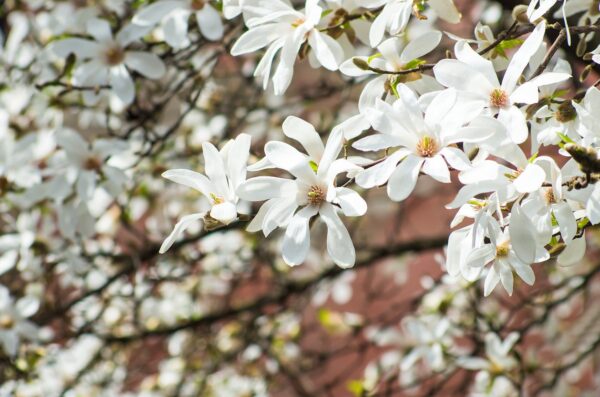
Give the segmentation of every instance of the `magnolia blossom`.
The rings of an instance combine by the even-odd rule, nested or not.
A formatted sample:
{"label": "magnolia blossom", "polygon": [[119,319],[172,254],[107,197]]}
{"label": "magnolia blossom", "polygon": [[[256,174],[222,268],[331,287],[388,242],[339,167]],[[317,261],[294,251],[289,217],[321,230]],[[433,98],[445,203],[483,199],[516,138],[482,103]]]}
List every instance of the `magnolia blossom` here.
{"label": "magnolia blossom", "polygon": [[235,140],[230,140],[219,152],[212,143],[206,142],[202,145],[205,162],[205,175],[187,169],[174,169],[164,172],[162,176],[172,181],[189,187],[198,191],[208,199],[211,205],[211,211],[197,213],[184,216],[175,226],[174,230],[165,240],[160,249],[160,253],[166,252],[179,237],[192,223],[202,219],[209,222],[216,221],[226,225],[232,222],[238,218],[238,209],[239,199],[236,193],[237,188],[246,180],[246,166],[249,155],[251,136],[241,133]]}
{"label": "magnolia blossom", "polygon": [[493,333],[486,334],[485,339],[485,349],[486,359],[478,357],[459,357],[457,364],[466,369],[473,370],[479,370],[477,378],[477,384],[482,386],[481,388],[485,395],[495,396],[499,394],[490,394],[496,392],[495,383],[503,382],[503,379],[507,381],[506,374],[515,368],[517,364],[516,360],[511,354],[513,347],[519,338],[519,334],[513,331],[502,341],[499,336]]}
{"label": "magnolia blossom", "polygon": [[91,200],[97,184],[101,183],[103,187],[115,197],[120,193],[128,178],[123,170],[109,163],[111,156],[120,154],[128,150],[128,144],[124,141],[113,139],[97,139],[91,144],[85,141],[77,132],[70,130],[64,130],[57,135],[57,143],[64,151],[65,156],[56,165],[57,170],[70,172],[69,179],[72,180],[78,195],[83,201]]}
{"label": "magnolia blossom", "polygon": [[[134,25],[127,25],[113,37],[110,25],[106,20],[94,18],[87,21],[87,33],[92,36],[94,40],[78,38],[67,38],[51,44],[50,50],[59,56],[64,57],[73,52],[79,59],[86,61],[75,68],[73,75],[73,83],[78,86],[90,88],[109,85],[111,93],[115,94],[111,98],[113,106],[119,109],[132,103],[135,97],[135,86],[128,69],[138,72],[147,78],[154,79],[160,78],[165,72],[165,66],[161,59],[154,53],[126,49],[129,45],[146,33],[147,28]],[[96,103],[99,98],[99,94],[92,90],[88,89],[83,91],[84,102],[91,105]]]}
{"label": "magnolia blossom", "polygon": [[[345,61],[340,67],[340,71],[349,76],[356,77],[381,74],[365,86],[359,100],[359,107],[373,106],[386,90],[387,82],[396,86],[396,79],[402,82],[403,76],[394,73],[416,68],[423,62],[420,58],[435,49],[441,41],[442,33],[435,31],[431,31],[407,42],[405,38],[391,38],[381,43],[377,48],[380,53],[372,57],[360,56]],[[408,80],[407,84],[412,88],[424,79],[433,80],[430,76],[422,75],[415,81]],[[426,81],[430,84],[437,84],[434,82]],[[434,86],[437,90],[439,84]],[[389,76],[384,72],[390,72]]]}
{"label": "magnolia blossom", "polygon": [[32,340],[37,338],[38,331],[37,328],[28,318],[32,316],[38,311],[39,305],[39,300],[31,296],[25,296],[16,302],[14,302],[8,289],[0,284],[0,343],[5,353],[10,356],[16,356],[21,338]]}
{"label": "magnolia blossom", "polygon": [[[141,9],[133,18],[132,23],[143,26],[153,26],[160,22],[164,32],[165,40],[169,45],[177,49],[187,47],[190,43],[188,36],[188,22],[190,15],[194,15],[196,19],[198,27],[203,36],[210,40],[218,40],[222,38],[224,30],[223,24],[218,11],[212,6],[208,0],[161,0]],[[233,14],[231,7],[227,7],[229,16]]]}
{"label": "magnolia blossom", "polygon": [[484,295],[488,296],[500,281],[510,296],[513,291],[513,271],[529,285],[533,285],[535,276],[530,264],[547,260],[550,256],[544,248],[544,243],[540,244],[537,238],[535,227],[523,212],[519,205],[515,204],[512,210],[508,227],[502,228],[494,218],[488,217],[486,225],[485,235],[491,242],[481,244],[476,247],[467,255],[466,260],[469,267],[480,268],[491,262],[492,263],[484,283]]}
{"label": "magnolia blossom", "polygon": [[[388,180],[387,189],[389,197],[395,201],[401,201],[407,198],[414,188],[420,171],[443,183],[450,183],[449,166],[459,170],[466,170],[470,168],[470,162],[464,152],[452,145],[458,142],[477,142],[485,139],[501,127],[494,119],[477,117],[478,112],[462,106],[455,90],[446,90],[438,94],[429,105],[423,115],[414,93],[407,86],[400,84],[397,89],[400,95],[399,99],[392,105],[379,100],[375,109],[371,113],[371,123],[379,133],[362,139],[354,143],[355,148],[365,151],[375,151],[396,147],[400,148],[377,164],[373,165],[357,176],[356,181],[361,187],[368,188],[384,184]],[[471,121],[470,126],[462,127],[467,121]]]}
{"label": "magnolia blossom", "polygon": [[446,318],[441,318],[435,315],[431,315],[418,318],[407,318],[402,322],[407,335],[413,342],[414,345],[408,354],[402,359],[401,366],[401,371],[406,371],[412,368],[418,360],[423,359],[434,371],[439,371],[443,370],[445,363],[444,353],[452,343],[452,338],[450,334],[451,324]]}
{"label": "magnolia blossom", "polygon": [[263,78],[263,88],[267,88],[273,61],[280,50],[279,63],[273,76],[273,82],[275,94],[280,95],[286,91],[291,82],[295,60],[302,45],[306,42],[313,51],[316,62],[329,70],[336,70],[341,62],[343,55],[342,47],[330,36],[320,31],[317,26],[321,18],[323,10],[318,4],[318,0],[306,0],[306,7],[304,12],[297,11],[288,4],[281,0],[264,1],[256,0],[247,4],[247,8],[260,15],[246,19],[246,25],[250,28],[237,40],[230,52],[235,56],[253,52],[264,47],[268,46],[265,54],[257,66],[254,75]]}
{"label": "magnolia blossom", "polygon": [[286,143],[272,141],[265,144],[265,153],[270,164],[288,172],[296,178],[295,180],[266,176],[261,176],[249,179],[238,188],[237,193],[243,199],[250,201],[265,201],[249,226],[248,231],[257,231],[262,229],[266,237],[277,227],[285,227],[286,231],[283,239],[282,252],[284,261],[291,266],[303,263],[307,257],[310,246],[310,219],[318,214],[327,227],[327,251],[335,263],[342,267],[351,267],[355,261],[355,251],[349,233],[336,212],[340,211],[347,216],[360,216],[366,213],[367,205],[363,198],[356,192],[346,187],[336,187],[336,177],[341,173],[355,172],[361,168],[345,159],[336,159],[342,147],[342,132],[332,133],[324,149],[317,134],[312,126],[304,125],[303,129],[297,131],[299,139],[314,153],[322,153],[319,162],[310,161],[308,157]]}
{"label": "magnolia blossom", "polygon": [[528,129],[524,114],[516,104],[533,104],[539,101],[538,87],[567,80],[571,75],[564,73],[545,72],[521,85],[517,84],[531,57],[535,54],[542,43],[545,31],[545,23],[540,23],[513,56],[500,84],[492,62],[479,55],[465,42],[458,42],[455,46],[455,54],[457,59],[445,59],[439,62],[434,68],[435,77],[442,85],[458,89],[464,96],[464,100],[468,100],[478,104],[482,110],[486,109],[490,114],[498,114],[498,120],[504,124],[511,139],[516,143],[522,143],[527,139]]}
{"label": "magnolia blossom", "polygon": [[[391,35],[396,35],[402,32],[406,27],[413,9],[413,1],[409,0],[358,0],[359,4],[364,7],[373,9],[384,6],[374,21],[370,30],[370,43],[373,48],[380,44],[387,30]],[[456,8],[452,0],[429,0],[426,4],[434,9],[441,18],[451,23],[457,23],[461,20],[461,15]]]}

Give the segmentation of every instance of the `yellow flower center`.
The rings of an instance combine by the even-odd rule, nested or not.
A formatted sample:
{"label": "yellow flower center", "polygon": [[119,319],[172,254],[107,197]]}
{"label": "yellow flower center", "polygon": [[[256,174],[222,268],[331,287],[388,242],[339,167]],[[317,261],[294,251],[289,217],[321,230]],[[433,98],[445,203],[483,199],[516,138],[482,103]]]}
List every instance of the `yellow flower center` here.
{"label": "yellow flower center", "polygon": [[216,205],[224,203],[225,201],[224,199],[218,196],[213,193],[210,193],[210,195],[213,201],[214,205]]}
{"label": "yellow flower center", "polygon": [[302,18],[297,18],[291,25],[295,28],[296,28],[301,25],[305,23],[305,20]]}
{"label": "yellow flower center", "polygon": [[508,256],[509,252],[509,245],[510,247],[509,241],[506,241],[496,246],[496,258],[503,258]]}
{"label": "yellow flower center", "polygon": [[509,100],[508,95],[504,90],[497,88],[492,91],[490,95],[490,104],[492,107],[501,108],[505,107],[509,104]]}
{"label": "yellow flower center", "polygon": [[307,194],[307,198],[309,203],[312,205],[318,206],[319,205],[324,201],[326,196],[324,190],[319,186],[314,185],[316,186],[311,186]]}
{"label": "yellow flower center", "polygon": [[13,318],[8,314],[4,314],[0,316],[0,329],[2,329],[6,330],[10,329],[14,326],[15,322]]}
{"label": "yellow flower center", "polygon": [[125,52],[123,48],[116,43],[112,43],[104,52],[104,60],[107,65],[112,66],[116,66],[121,64],[124,60],[125,56]]}
{"label": "yellow flower center", "polygon": [[429,136],[423,136],[417,144],[416,149],[417,154],[422,157],[432,157],[438,152],[439,148],[437,143],[435,139]]}

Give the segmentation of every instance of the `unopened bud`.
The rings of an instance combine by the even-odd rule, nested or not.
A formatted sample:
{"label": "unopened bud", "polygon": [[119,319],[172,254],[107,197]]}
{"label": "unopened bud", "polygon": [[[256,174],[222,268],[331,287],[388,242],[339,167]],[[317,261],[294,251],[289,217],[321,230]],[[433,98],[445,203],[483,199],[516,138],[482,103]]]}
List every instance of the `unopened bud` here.
{"label": "unopened bud", "polygon": [[577,111],[573,105],[571,100],[566,100],[559,105],[557,111],[555,112],[555,116],[556,120],[562,123],[567,123],[565,122],[573,121],[577,116]]}
{"label": "unopened bud", "polygon": [[468,153],[468,157],[470,161],[473,161],[475,159],[479,152],[479,147],[473,147]]}
{"label": "unopened bud", "polygon": [[353,60],[352,60],[355,66],[362,70],[369,70],[370,67],[369,66],[368,62],[363,59],[359,58],[353,58]]}
{"label": "unopened bud", "polygon": [[527,13],[528,6],[521,4],[516,6],[515,6],[512,11],[512,15],[513,19],[521,23],[527,24],[530,23]]}
{"label": "unopened bud", "polygon": [[600,172],[600,162],[597,151],[591,147],[586,147],[572,143],[567,143],[564,148],[580,166],[582,171],[587,174]]}
{"label": "unopened bud", "polygon": [[586,38],[581,38],[578,43],[576,49],[576,54],[578,57],[582,57],[585,53],[587,49],[587,41],[584,39]]}
{"label": "unopened bud", "polygon": [[581,73],[579,78],[580,82],[582,82],[586,80],[593,68],[593,65],[589,65],[585,67]]}

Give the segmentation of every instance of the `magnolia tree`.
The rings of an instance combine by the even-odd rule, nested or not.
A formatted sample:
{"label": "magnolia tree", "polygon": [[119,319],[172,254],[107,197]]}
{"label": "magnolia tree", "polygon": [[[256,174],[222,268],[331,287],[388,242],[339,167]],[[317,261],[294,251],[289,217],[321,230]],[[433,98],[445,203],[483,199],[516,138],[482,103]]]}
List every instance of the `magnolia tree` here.
{"label": "magnolia tree", "polygon": [[600,387],[600,279],[599,239],[600,201],[600,6],[597,0],[474,1],[470,0],[142,0],[73,1],[7,0],[0,14],[0,396],[141,396],[596,396]]}

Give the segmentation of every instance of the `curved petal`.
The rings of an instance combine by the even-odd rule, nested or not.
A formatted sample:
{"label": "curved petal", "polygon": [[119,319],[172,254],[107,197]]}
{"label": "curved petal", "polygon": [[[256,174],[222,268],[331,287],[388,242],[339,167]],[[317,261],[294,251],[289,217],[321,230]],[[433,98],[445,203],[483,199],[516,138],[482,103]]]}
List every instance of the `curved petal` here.
{"label": "curved petal", "polygon": [[286,197],[295,196],[296,192],[296,183],[292,180],[268,176],[260,176],[247,180],[239,186],[236,193],[241,199],[249,201],[262,201],[278,197]]}
{"label": "curved petal", "polygon": [[388,182],[387,191],[390,198],[394,201],[402,201],[408,197],[413,190],[416,184],[421,167],[424,161],[424,159],[412,155],[408,155],[393,172],[390,177]]}
{"label": "curved petal", "polygon": [[340,205],[343,213],[347,216],[361,216],[365,214],[367,210],[367,204],[365,200],[359,194],[353,190],[345,187],[339,187],[335,188],[336,194],[335,203]]}
{"label": "curved petal", "polygon": [[315,129],[313,125],[302,119],[294,116],[289,116],[284,120],[282,127],[284,133],[287,137],[295,140],[302,145],[312,160],[319,162],[324,150],[324,146],[320,136]]}
{"label": "curved petal", "polygon": [[350,236],[345,226],[335,211],[335,209],[330,203],[324,203],[319,210],[320,217],[325,223],[327,227],[327,251],[335,263],[342,268],[348,268],[353,266],[355,262],[355,250]]}
{"label": "curved petal", "polygon": [[222,22],[220,14],[210,5],[206,4],[200,11],[196,12],[196,18],[199,29],[203,36],[212,41],[220,40],[223,36],[224,30],[223,22]]}
{"label": "curved petal", "polygon": [[180,220],[175,226],[174,230],[172,232],[164,241],[159,250],[160,255],[161,254],[165,253],[187,228],[194,222],[202,218],[206,215],[203,213],[197,213],[184,216]]}
{"label": "curved petal", "polygon": [[308,40],[311,47],[314,51],[315,56],[322,66],[329,70],[337,70],[343,60],[344,54],[343,50],[339,43],[333,38],[320,32],[315,29],[311,32]]}
{"label": "curved petal", "polygon": [[200,192],[209,199],[211,193],[215,192],[215,188],[209,179],[205,175],[186,169],[174,169],[163,172],[162,176],[172,181],[194,189]]}
{"label": "curved petal", "polygon": [[315,173],[311,167],[307,156],[301,153],[290,145],[282,142],[272,141],[265,144],[265,152],[266,156],[273,165],[287,171],[297,178],[309,184],[316,183],[316,177]]}
{"label": "curved petal", "polygon": [[214,205],[210,212],[210,216],[215,219],[226,225],[237,219],[237,207],[232,203],[227,201],[222,203]]}
{"label": "curved petal", "polygon": [[310,246],[310,233],[309,222],[312,217],[318,213],[318,208],[314,206],[308,206],[303,208],[295,214],[288,225],[283,239],[282,250],[282,255],[285,262],[291,266],[295,266],[304,262],[308,253]]}
{"label": "curved petal", "polygon": [[450,183],[450,173],[447,165],[442,156],[438,154],[430,158],[425,158],[422,168],[422,172],[430,176],[440,182],[445,183]]}
{"label": "curved petal", "polygon": [[129,68],[138,72],[144,76],[151,79],[156,79],[161,77],[165,74],[166,70],[165,66],[161,59],[156,55],[151,53],[139,51],[127,51],[124,62]]}

